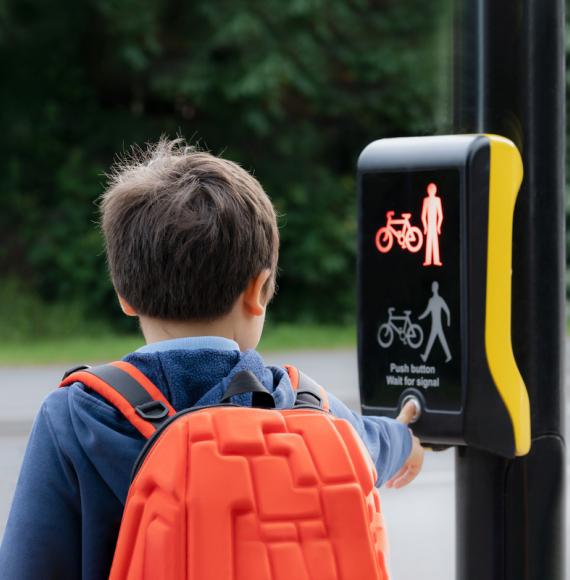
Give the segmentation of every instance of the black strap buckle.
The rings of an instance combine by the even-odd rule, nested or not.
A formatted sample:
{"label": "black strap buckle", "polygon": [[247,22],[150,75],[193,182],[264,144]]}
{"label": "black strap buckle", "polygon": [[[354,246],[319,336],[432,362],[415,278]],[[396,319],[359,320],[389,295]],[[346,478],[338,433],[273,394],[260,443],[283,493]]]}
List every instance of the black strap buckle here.
{"label": "black strap buckle", "polygon": [[88,365],[82,364],[84,365],[78,365],[73,367],[69,369],[63,374],[62,381],[64,380],[72,374],[79,371],[84,370],[86,370],[92,368]]}
{"label": "black strap buckle", "polygon": [[153,400],[148,402],[141,404],[135,407],[136,413],[142,418],[148,421],[157,421],[163,419],[168,416],[169,411],[166,405],[162,401],[158,400]]}
{"label": "black strap buckle", "polygon": [[326,398],[324,391],[315,381],[303,373],[299,371],[299,379],[294,406],[297,407],[312,407],[324,410]]}
{"label": "black strap buckle", "polygon": [[317,393],[312,390],[307,390],[303,389],[297,391],[294,406],[313,406],[322,409],[323,403],[322,398]]}

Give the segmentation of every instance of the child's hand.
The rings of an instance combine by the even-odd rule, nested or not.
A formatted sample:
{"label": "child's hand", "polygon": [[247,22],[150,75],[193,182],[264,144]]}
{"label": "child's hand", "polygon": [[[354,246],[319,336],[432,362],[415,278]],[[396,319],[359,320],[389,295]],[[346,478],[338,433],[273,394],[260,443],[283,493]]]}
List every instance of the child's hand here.
{"label": "child's hand", "polygon": [[[412,434],[412,448],[409,456],[405,463],[395,476],[386,483],[386,487],[391,488],[400,488],[407,485],[416,478],[422,468],[424,457],[424,450],[420,443],[419,439]],[[416,412],[416,408],[413,402],[409,401],[402,409],[396,420],[407,425],[411,422]]]}

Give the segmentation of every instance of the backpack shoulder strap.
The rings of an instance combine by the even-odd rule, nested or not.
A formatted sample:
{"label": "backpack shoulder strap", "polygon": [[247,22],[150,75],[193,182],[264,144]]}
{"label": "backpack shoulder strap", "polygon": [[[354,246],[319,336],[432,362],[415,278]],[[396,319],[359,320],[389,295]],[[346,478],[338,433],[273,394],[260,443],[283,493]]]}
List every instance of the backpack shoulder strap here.
{"label": "backpack shoulder strap", "polygon": [[293,388],[296,393],[295,405],[301,405],[306,404],[313,405],[317,404],[323,411],[329,412],[330,410],[328,395],[324,388],[317,383],[296,367],[291,365],[283,365],[287,372]]}
{"label": "backpack shoulder strap", "polygon": [[80,382],[97,393],[121,412],[124,416],[145,438],[149,438],[169,417],[175,414],[175,410],[157,387],[139,370],[133,365],[124,361],[118,361],[112,363],[91,368],[86,366],[76,367],[66,372],[59,386],[66,387],[76,382]]}

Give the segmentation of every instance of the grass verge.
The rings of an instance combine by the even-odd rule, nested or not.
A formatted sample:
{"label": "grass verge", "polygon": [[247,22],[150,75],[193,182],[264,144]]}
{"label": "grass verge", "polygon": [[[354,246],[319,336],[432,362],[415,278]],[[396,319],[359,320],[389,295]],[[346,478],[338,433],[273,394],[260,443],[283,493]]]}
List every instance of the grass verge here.
{"label": "grass verge", "polygon": [[[139,335],[103,335],[92,336],[68,336],[60,338],[51,338],[22,341],[0,341],[0,365],[34,365],[84,362],[88,363],[115,360],[136,349],[144,343]],[[259,346],[261,352],[347,348],[355,347],[356,342],[356,334],[354,326],[328,326],[301,324],[278,324],[267,326]]]}

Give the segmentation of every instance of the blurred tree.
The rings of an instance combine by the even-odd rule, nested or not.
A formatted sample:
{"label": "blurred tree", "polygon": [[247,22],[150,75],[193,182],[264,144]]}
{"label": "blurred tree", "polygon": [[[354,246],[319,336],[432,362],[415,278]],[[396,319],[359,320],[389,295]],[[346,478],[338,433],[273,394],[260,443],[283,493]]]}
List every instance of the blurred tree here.
{"label": "blurred tree", "polygon": [[358,153],[368,141],[387,136],[448,131],[451,42],[450,0],[289,0],[230,0],[183,2],[179,0],[56,0],[46,3],[29,0],[4,0],[0,6],[0,49],[2,53],[0,96],[0,189],[0,266],[5,275],[18,278],[48,302],[82,302],[90,313],[117,319],[111,287],[107,279],[100,237],[94,225],[97,218],[95,202],[104,185],[104,173],[115,155],[134,143],[156,140],[162,134],[181,135],[254,171],[273,199],[282,218],[281,288],[272,309],[275,318],[340,321],[354,316],[355,202],[354,170]]}

